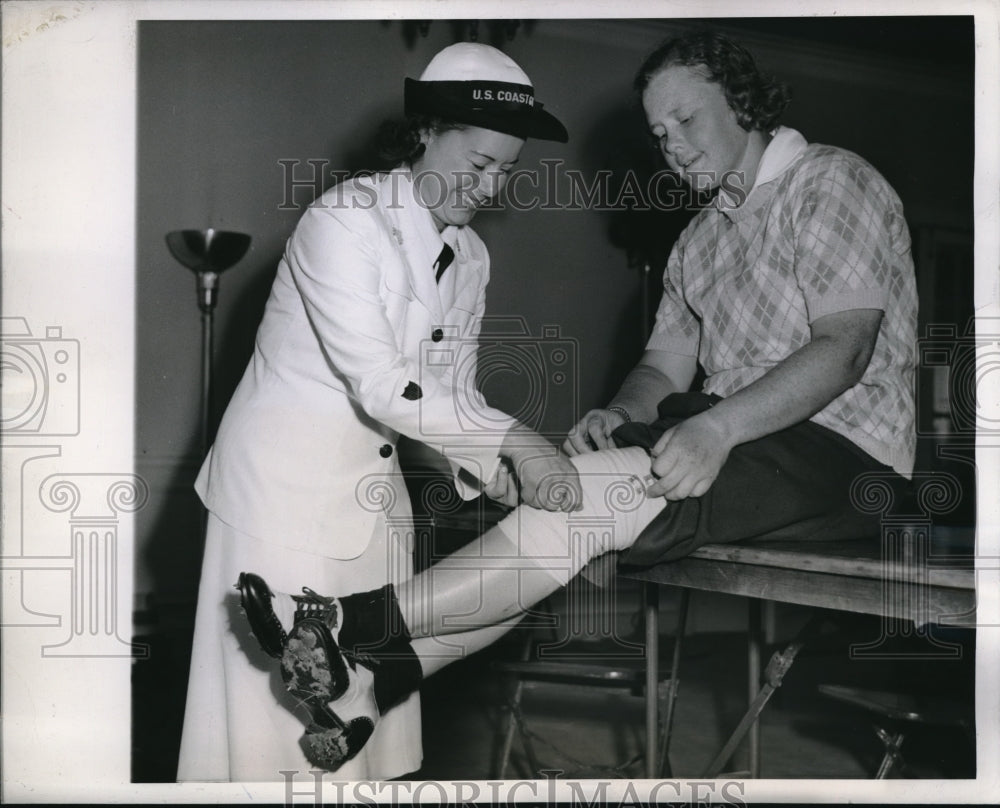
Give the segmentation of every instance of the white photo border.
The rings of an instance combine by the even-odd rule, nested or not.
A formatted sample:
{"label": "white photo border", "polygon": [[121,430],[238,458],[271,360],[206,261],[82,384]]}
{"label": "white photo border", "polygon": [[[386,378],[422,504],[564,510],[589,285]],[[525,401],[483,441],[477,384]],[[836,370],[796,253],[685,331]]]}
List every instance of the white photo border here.
{"label": "white photo border", "polygon": [[[84,431],[37,450],[57,449],[61,467],[101,478],[110,487],[134,475],[134,404],[136,245],[136,66],[137,22],[148,19],[372,19],[545,17],[801,16],[804,4],[790,0],[737,0],[700,4],[632,0],[627,7],[598,2],[412,2],[193,0],[38,2],[3,2],[3,313],[79,336],[87,360],[79,404],[89,414]],[[131,784],[130,657],[82,661],[38,656],[38,641],[28,629],[3,632],[3,796],[6,802],[266,802],[285,803],[288,794],[282,783]],[[976,18],[976,55],[975,306],[979,318],[1000,317],[1000,253],[998,143],[998,11],[995,2],[888,2],[884,0],[809,0],[808,12],[817,16],[973,14]],[[977,655],[978,780],[969,781],[747,781],[740,797],[746,801],[993,803],[1000,794],[998,751],[1000,646],[995,628],[981,633]],[[999,570],[981,569],[978,580],[980,623],[1000,626]],[[979,542],[999,557],[1000,497],[978,497]],[[997,447],[984,440],[979,444],[980,491],[999,491]],[[116,524],[119,569],[132,570],[134,526],[126,506]],[[115,617],[126,641],[131,630],[132,580],[118,580]],[[608,802],[648,795],[655,781],[617,782],[605,792]],[[471,791],[446,783],[426,793],[433,800],[467,798]],[[983,406],[1000,415],[1000,374],[993,373]],[[17,556],[15,525],[5,521],[3,557]],[[59,576],[37,576],[32,585],[51,586],[57,600],[67,581]],[[520,799],[546,800],[550,792],[521,790]],[[391,795],[371,789],[360,798],[383,802]],[[573,797],[560,782],[553,796],[559,802]],[[483,786],[483,802],[499,795]],[[315,802],[307,790],[296,801]],[[12,481],[5,461],[5,491]]]}

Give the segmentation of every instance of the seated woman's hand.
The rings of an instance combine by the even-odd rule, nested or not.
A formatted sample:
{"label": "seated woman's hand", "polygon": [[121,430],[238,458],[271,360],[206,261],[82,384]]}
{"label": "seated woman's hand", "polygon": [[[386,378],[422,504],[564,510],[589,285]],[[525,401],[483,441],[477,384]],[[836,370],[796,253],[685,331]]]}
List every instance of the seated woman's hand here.
{"label": "seated woman's hand", "polygon": [[571,456],[603,449],[614,448],[614,443],[610,434],[619,426],[626,422],[621,414],[604,409],[595,409],[588,412],[573,428],[562,445],[562,449],[567,455]]}
{"label": "seated woman's hand", "polygon": [[647,488],[647,496],[663,496],[668,500],[677,500],[704,495],[716,479],[732,448],[732,443],[725,431],[706,413],[689,418],[664,433],[651,451],[651,468],[656,481]]}

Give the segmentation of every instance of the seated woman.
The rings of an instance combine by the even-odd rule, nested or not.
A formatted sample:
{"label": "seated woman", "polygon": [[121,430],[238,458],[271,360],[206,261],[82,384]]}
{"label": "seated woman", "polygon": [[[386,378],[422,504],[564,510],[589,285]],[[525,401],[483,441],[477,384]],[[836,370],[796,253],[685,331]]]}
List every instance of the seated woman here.
{"label": "seated woman", "polygon": [[[280,662],[285,685],[311,711],[305,744],[315,765],[334,770],[360,750],[377,722],[442,664],[440,637],[508,621],[570,580],[590,559],[610,550],[625,550],[624,563],[649,564],[681,557],[703,544],[767,537],[823,539],[878,535],[878,517],[854,509],[850,490],[860,475],[876,474],[901,483],[912,473],[915,441],[913,383],[917,296],[908,233],[898,197],[877,171],[856,155],[830,146],[810,144],[796,131],[776,125],[788,93],[758,72],[747,50],[709,31],[669,41],[650,56],[636,77],[650,131],[670,168],[699,188],[709,184],[719,192],[682,233],[666,266],[663,297],[645,355],[608,407],[586,414],[563,446],[580,480],[554,472],[544,489],[555,498],[566,483],[561,511],[522,505],[476,541],[412,579],[343,598],[273,593],[259,575],[242,573],[237,584],[252,631]],[[486,493],[509,502],[521,482],[517,466],[499,468]],[[699,360],[707,373],[703,392],[688,392]]]}

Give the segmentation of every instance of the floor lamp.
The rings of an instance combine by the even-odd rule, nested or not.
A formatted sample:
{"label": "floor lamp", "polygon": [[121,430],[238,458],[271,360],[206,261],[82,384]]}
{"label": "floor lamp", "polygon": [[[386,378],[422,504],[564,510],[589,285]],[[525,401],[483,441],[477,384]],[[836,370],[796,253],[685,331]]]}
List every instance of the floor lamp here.
{"label": "floor lamp", "polygon": [[210,420],[211,416],[213,361],[213,319],[218,294],[219,274],[239,262],[249,248],[251,237],[246,234],[209,228],[204,230],[178,230],[166,234],[166,243],[173,257],[196,274],[198,306],[201,312],[202,332],[201,432],[202,456],[207,453],[211,439]]}

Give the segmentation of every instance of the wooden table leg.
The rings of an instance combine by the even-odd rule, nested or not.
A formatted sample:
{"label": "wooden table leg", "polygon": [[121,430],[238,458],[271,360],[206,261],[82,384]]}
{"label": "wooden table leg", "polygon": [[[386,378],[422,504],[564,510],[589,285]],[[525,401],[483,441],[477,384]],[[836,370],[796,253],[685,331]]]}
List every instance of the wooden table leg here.
{"label": "wooden table leg", "polygon": [[[748,602],[748,705],[752,704],[757,695],[761,685],[762,621],[761,601],[752,597]],[[759,719],[754,721],[750,729],[748,739],[748,767],[751,778],[760,778],[760,727]]]}
{"label": "wooden table leg", "polygon": [[691,590],[682,587],[680,596],[679,609],[671,665],[670,678],[666,686],[666,712],[661,730],[658,767],[656,775],[658,779],[663,777],[672,778],[673,774],[672,767],[669,761],[669,753],[676,702],[679,686],[679,674],[683,639],[686,632],[687,616],[690,600]]}
{"label": "wooden table leg", "polygon": [[647,582],[644,586],[644,591],[646,674],[645,690],[646,700],[646,734],[645,757],[647,778],[654,779],[658,776],[657,770],[659,757],[658,750],[658,727],[659,633],[658,623],[659,609],[659,585]]}

